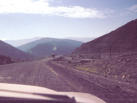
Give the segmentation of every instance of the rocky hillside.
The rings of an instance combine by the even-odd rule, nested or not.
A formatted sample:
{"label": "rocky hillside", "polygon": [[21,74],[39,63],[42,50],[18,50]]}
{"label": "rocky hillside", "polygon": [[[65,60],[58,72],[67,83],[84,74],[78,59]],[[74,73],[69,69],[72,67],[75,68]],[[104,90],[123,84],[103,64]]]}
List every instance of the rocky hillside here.
{"label": "rocky hillside", "polygon": [[124,81],[137,84],[135,83],[137,83],[136,75],[137,77],[137,19],[136,19],[113,31],[109,33],[90,42],[84,44],[72,54],[78,58],[74,61],[76,62],[76,60],[80,60],[79,61],[78,63],[71,63],[75,64],[75,68],[81,70],[97,74],[102,75],[108,78],[114,78],[121,81],[121,80]]}
{"label": "rocky hillside", "polygon": [[83,56],[86,56],[92,58],[102,58],[114,56],[126,54],[131,52],[134,53],[132,52],[137,52],[137,19],[135,20],[134,20],[113,31],[107,34],[92,41],[84,44],[73,53],[75,54],[79,54]]}
{"label": "rocky hillside", "polygon": [[32,59],[32,56],[31,55],[24,52],[20,50],[19,50],[16,48],[0,40],[0,55],[2,55],[10,57],[14,59],[21,60],[28,60]]}

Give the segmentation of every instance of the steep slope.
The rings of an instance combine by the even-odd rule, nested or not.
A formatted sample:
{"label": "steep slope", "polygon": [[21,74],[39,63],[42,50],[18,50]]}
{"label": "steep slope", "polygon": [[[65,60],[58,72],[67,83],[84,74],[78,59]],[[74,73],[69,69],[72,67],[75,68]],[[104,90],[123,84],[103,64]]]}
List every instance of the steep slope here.
{"label": "steep slope", "polygon": [[27,44],[19,47],[19,49],[23,50],[24,51],[32,54],[38,57],[45,57],[51,55],[51,54],[64,55],[70,54],[73,50],[81,45],[81,42],[72,40],[64,39],[47,38],[42,38],[44,39],[37,40],[33,42]]}
{"label": "steep slope", "polygon": [[84,55],[84,54],[88,55],[88,58],[90,54],[91,58],[94,57],[101,57],[119,55],[131,52],[136,52],[137,50],[137,45],[136,47],[137,43],[137,19],[135,20],[134,20],[115,30],[107,34],[92,41],[84,44],[73,53]]}
{"label": "steep slope", "polygon": [[24,51],[19,50],[4,42],[0,40],[0,55],[8,56],[14,59],[23,60],[27,60],[32,58],[32,56],[28,54],[23,52]]}
{"label": "steep slope", "polygon": [[94,73],[99,73],[97,74],[102,75],[108,78],[112,78],[128,82],[135,84],[137,84],[137,80],[136,75],[137,77],[137,19],[128,23],[112,32],[94,40],[90,42],[84,44],[73,53],[73,55],[83,59],[84,58],[89,59],[89,61],[88,63],[84,63],[82,62],[77,65],[76,68],[82,69],[82,70]]}

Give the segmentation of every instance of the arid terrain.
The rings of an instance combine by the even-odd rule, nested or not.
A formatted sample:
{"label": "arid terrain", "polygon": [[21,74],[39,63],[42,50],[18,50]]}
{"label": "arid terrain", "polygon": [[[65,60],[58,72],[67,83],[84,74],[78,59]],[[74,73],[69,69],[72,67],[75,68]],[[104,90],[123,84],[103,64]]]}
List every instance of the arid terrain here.
{"label": "arid terrain", "polygon": [[49,59],[42,59],[44,60],[30,62],[18,63],[11,64],[5,65],[0,66],[0,82],[24,84],[39,86],[40,86],[52,89],[58,91],[65,91],[82,92],[89,93],[97,96],[98,97],[99,97],[108,103],[135,103],[137,100],[136,98],[137,94],[137,86],[136,84],[132,85],[129,83],[107,78],[94,74],[77,70],[72,67],[63,65],[59,63],[58,64],[55,60]]}
{"label": "arid terrain", "polygon": [[[45,58],[45,54],[41,59],[36,59],[34,55],[25,52],[11,46],[1,41],[0,42],[0,50],[1,57],[0,55],[1,60],[0,71],[0,83],[12,83],[29,85],[40,86],[44,87],[58,91],[71,92],[79,92],[88,93],[96,96],[102,99],[107,103],[137,103],[137,77],[136,79],[137,73],[137,48],[136,43],[137,43],[136,39],[137,35],[137,19],[136,19],[109,33],[92,41],[83,44],[78,48],[75,47],[75,49],[72,54],[63,56],[63,54],[57,54],[51,55]],[[46,47],[42,47],[42,52],[46,53]],[[41,56],[42,55],[38,53],[37,56]],[[53,49],[53,45],[49,48]],[[67,48],[63,49],[67,51]],[[36,49],[39,50],[41,49]]]}

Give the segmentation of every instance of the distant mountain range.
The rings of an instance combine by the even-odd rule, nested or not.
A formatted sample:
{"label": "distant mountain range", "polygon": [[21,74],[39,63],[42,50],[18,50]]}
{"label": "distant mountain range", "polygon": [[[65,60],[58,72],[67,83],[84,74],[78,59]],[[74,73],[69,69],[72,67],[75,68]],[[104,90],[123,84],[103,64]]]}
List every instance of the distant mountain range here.
{"label": "distant mountain range", "polygon": [[68,37],[68,39],[79,41],[84,42],[88,42],[95,39],[97,37]]}
{"label": "distant mountain range", "polygon": [[20,50],[0,40],[0,64],[12,62],[12,58],[21,59],[28,59],[32,57],[31,55],[38,57],[44,57],[48,56],[52,54],[63,55],[67,55],[73,53],[71,57],[67,56],[54,58],[55,59],[47,59],[47,58],[30,62],[16,63],[9,65],[0,65],[0,82],[17,83],[41,86],[45,87],[59,91],[69,91],[69,92],[73,91],[90,93],[95,95],[104,100],[108,103],[136,103],[137,101],[136,96],[137,98],[137,19],[136,19],[109,33],[103,36],[91,41],[87,43],[82,44],[82,42],[66,39],[44,38],[33,41],[18,47]]}
{"label": "distant mountain range", "polygon": [[66,39],[62,39],[48,38],[41,38],[43,39],[36,40],[32,42],[28,43],[18,47],[18,49],[19,49],[26,52],[38,57],[46,57],[52,55],[50,54],[63,55],[67,55],[72,53],[72,51],[73,51],[82,44],[82,42],[73,40]]}
{"label": "distant mountain range", "polygon": [[137,52],[137,19],[135,20],[134,20],[115,30],[105,35],[94,40],[87,43],[82,44],[82,46],[75,51],[74,54],[76,54],[89,57],[92,58],[103,58],[107,57],[120,55],[131,52]]}
{"label": "distant mountain range", "polygon": [[6,43],[0,40],[0,55],[5,56],[11,57],[12,59],[21,60],[27,60],[32,58],[32,56],[31,55],[24,52]]}
{"label": "distant mountain range", "polygon": [[[39,40],[43,38],[47,38],[45,37],[33,37],[35,38],[26,39],[12,40],[7,40],[3,41],[15,47],[19,47],[19,46],[27,44],[34,41]],[[61,38],[64,39],[68,39],[82,42],[87,42],[92,40],[96,38],[90,37],[68,37],[66,38]]]}
{"label": "distant mountain range", "polygon": [[13,40],[7,40],[3,41],[15,47],[17,47],[31,42],[37,40],[41,39],[43,37],[37,37],[33,38],[27,39]]}

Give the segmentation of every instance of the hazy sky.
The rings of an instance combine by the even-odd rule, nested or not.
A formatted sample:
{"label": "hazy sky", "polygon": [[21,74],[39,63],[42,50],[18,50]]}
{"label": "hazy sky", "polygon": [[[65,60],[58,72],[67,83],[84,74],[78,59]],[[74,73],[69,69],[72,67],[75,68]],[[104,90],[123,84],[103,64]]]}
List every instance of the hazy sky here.
{"label": "hazy sky", "polygon": [[137,0],[0,0],[0,39],[4,40],[5,39],[19,39],[37,37],[56,37],[60,38],[69,37],[97,37],[109,32],[130,21],[137,18]]}

